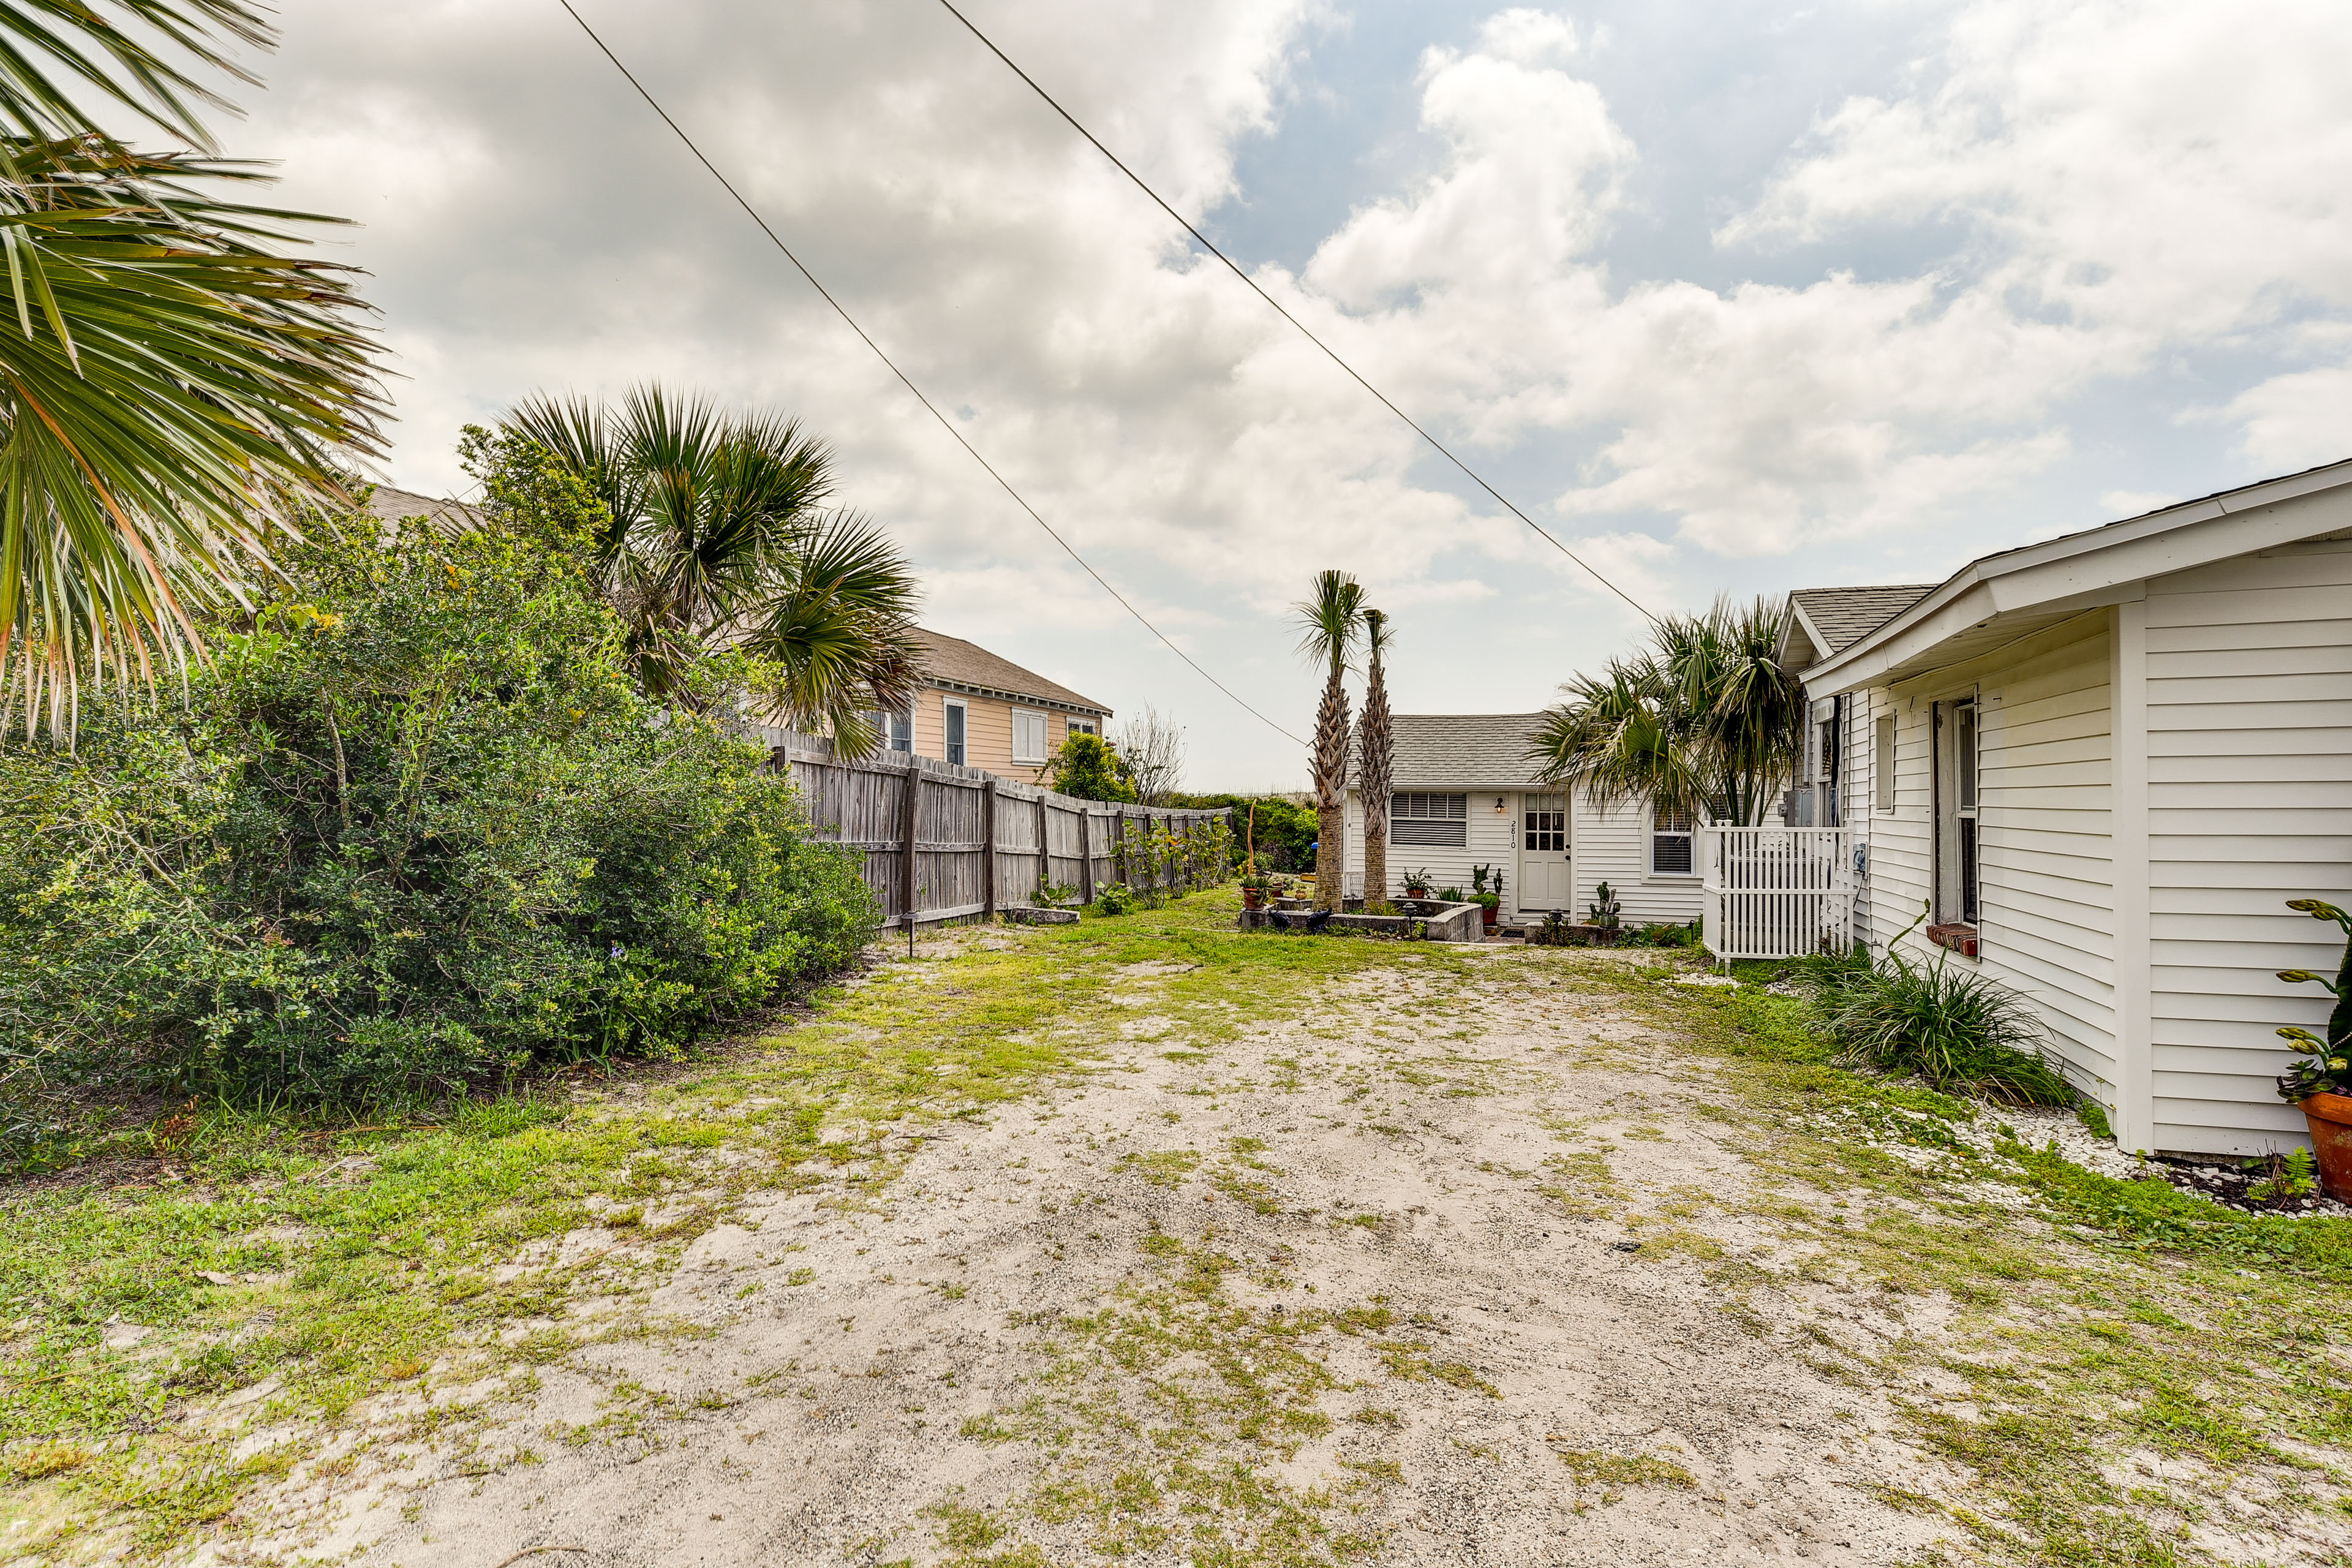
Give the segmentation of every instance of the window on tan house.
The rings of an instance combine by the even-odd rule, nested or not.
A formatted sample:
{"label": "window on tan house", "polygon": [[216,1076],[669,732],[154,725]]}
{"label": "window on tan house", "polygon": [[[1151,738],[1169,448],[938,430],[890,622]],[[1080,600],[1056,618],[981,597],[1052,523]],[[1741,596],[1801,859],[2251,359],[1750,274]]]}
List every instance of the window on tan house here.
{"label": "window on tan house", "polygon": [[1066,721],[1066,732],[1072,734],[1081,733],[1093,735],[1100,733],[1095,720],[1072,717]]}
{"label": "window on tan house", "polygon": [[949,699],[944,705],[944,739],[945,761],[955,765],[963,765],[967,760],[968,710],[966,703]]}
{"label": "window on tan house", "polygon": [[1041,764],[1047,760],[1047,716],[1045,712],[1015,710],[1013,714],[1013,761],[1017,763]]}

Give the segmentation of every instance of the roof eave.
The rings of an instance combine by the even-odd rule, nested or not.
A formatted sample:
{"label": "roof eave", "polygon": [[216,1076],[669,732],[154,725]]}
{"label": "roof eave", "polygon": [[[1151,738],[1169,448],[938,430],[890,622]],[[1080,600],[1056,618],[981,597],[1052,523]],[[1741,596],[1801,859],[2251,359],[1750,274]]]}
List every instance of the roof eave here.
{"label": "roof eave", "polygon": [[1890,672],[1916,668],[1943,642],[2006,616],[2070,612],[2127,600],[2146,580],[2352,527],[2352,461],[2195,501],[2101,529],[1990,556],[1972,563],[1886,624],[1802,673],[1808,691],[1824,697],[1883,683]]}

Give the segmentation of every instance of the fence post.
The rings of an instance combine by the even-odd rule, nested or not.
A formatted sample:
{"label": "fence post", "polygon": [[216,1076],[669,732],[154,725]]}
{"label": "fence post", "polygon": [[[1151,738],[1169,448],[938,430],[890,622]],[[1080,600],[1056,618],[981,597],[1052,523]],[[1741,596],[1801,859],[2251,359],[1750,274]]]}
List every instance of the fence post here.
{"label": "fence post", "polygon": [[904,916],[910,929],[915,922],[918,907],[918,841],[919,793],[921,775],[919,760],[909,754],[905,772],[905,797],[902,803],[903,907]]}
{"label": "fence post", "polygon": [[984,920],[992,925],[997,910],[997,781],[992,776],[985,781],[983,787],[983,843],[982,864]]}
{"label": "fence post", "polygon": [[1091,904],[1094,900],[1093,875],[1093,860],[1090,829],[1091,811],[1082,804],[1078,810],[1078,830],[1080,867],[1080,897],[1082,904]]}
{"label": "fence post", "polygon": [[1039,858],[1037,880],[1040,886],[1051,884],[1050,825],[1051,805],[1046,793],[1041,792],[1038,801],[1038,846]]}

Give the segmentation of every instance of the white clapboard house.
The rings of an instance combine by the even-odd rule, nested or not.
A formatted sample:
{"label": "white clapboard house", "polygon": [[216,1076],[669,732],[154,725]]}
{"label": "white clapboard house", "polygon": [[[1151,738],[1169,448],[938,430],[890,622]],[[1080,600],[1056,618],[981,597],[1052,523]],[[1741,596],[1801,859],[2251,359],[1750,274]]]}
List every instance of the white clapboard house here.
{"label": "white clapboard house", "polygon": [[[1581,794],[1541,784],[1528,752],[1539,713],[1488,715],[1395,715],[1392,721],[1394,760],[1387,861],[1392,899],[1409,870],[1427,869],[1436,889],[1472,889],[1474,869],[1481,865],[1501,871],[1502,917],[1513,921],[1539,918],[1556,908],[1580,921],[1597,898],[1597,884],[1609,882],[1627,921],[1690,921],[1700,910],[1692,822],[1631,805],[1601,808]],[[1363,809],[1352,772],[1346,806],[1346,891],[1363,891]]]}
{"label": "white clapboard house", "polygon": [[2303,1142],[2303,1117],[2274,1095],[2273,1080],[2291,1058],[2274,1029],[2323,1021],[2325,993],[2275,979],[2282,967],[2334,971],[2343,948],[2335,928],[2285,909],[2298,896],[2352,903],[2352,461],[2212,496],[1977,561],[1934,588],[1811,590],[1793,595],[1783,661],[1802,675],[1814,721],[1792,818],[1849,834],[1866,861],[1855,902],[1858,935],[1880,947],[1927,913],[1907,945],[1997,977],[2021,991],[2048,1026],[2066,1076],[2105,1108],[2124,1148],[2189,1153],[2257,1153]]}

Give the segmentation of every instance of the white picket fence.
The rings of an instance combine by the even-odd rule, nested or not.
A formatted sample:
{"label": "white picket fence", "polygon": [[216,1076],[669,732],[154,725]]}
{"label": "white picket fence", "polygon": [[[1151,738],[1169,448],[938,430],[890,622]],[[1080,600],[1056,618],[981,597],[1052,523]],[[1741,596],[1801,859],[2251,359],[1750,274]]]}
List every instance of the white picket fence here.
{"label": "white picket fence", "polygon": [[1824,951],[1843,951],[1850,941],[1858,879],[1853,864],[1853,835],[1844,828],[1762,826],[1746,827],[1715,824],[1700,826],[1697,837],[1703,899],[1703,942],[1719,959],[1785,959]]}

